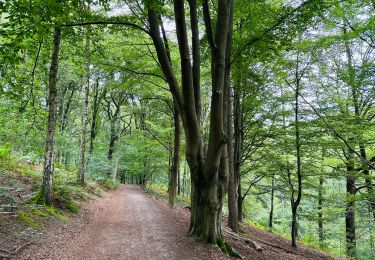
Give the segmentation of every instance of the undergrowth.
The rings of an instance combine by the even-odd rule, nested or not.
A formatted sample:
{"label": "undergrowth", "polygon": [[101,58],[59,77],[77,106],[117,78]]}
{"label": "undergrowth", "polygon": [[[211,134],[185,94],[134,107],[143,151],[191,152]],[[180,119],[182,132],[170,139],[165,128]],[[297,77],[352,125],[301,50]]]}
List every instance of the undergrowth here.
{"label": "undergrowth", "polygon": [[[159,184],[151,183],[146,189],[146,191],[150,196],[158,198],[167,200],[168,198],[168,191],[166,187],[162,185],[157,185]],[[177,195],[175,205],[178,206],[183,205],[181,206],[186,206],[190,205],[190,199],[187,197],[181,195]]]}
{"label": "undergrowth", "polygon": [[[33,163],[23,159],[22,155],[16,154],[12,154],[9,149],[0,146],[0,204],[7,204],[16,205],[19,210],[17,211],[19,220],[31,228],[36,229],[41,227],[42,220],[52,217],[65,221],[69,220],[68,213],[78,213],[82,202],[95,196],[101,196],[103,191],[117,189],[119,185],[118,181],[108,180],[92,180],[88,178],[84,188],[76,183],[76,178],[77,174],[76,170],[66,168],[58,164],[55,165],[55,169],[53,193],[53,206],[47,206],[42,199],[44,192],[40,185],[42,178],[42,165]],[[18,199],[19,195],[24,193],[33,195],[22,200]]]}

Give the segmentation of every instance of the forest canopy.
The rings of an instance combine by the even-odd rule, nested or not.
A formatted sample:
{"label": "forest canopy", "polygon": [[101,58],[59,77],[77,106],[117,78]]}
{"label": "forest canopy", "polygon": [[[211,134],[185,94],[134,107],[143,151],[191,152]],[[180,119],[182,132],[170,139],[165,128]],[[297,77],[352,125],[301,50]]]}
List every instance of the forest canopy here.
{"label": "forest canopy", "polygon": [[189,235],[198,237],[207,243],[216,244],[228,254],[232,248],[224,240],[221,222],[224,213],[228,218],[227,225],[234,232],[240,232],[239,223],[244,222],[288,237],[295,248],[298,241],[331,253],[359,259],[375,258],[375,189],[374,185],[375,153],[375,2],[371,0],[308,0],[302,1],[250,0],[33,0],[0,0],[0,161],[6,161],[10,155],[32,164],[42,165],[36,203],[53,204],[54,181],[64,169],[71,173],[64,181],[85,186],[88,180],[101,182],[139,184],[146,188],[167,191],[169,206],[175,208],[178,197],[188,201],[191,208]]}

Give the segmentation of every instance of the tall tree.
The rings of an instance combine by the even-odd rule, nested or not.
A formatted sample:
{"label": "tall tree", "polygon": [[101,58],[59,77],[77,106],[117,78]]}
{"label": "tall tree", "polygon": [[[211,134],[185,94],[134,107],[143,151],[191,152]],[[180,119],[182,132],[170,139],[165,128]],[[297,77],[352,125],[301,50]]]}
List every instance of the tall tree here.
{"label": "tall tree", "polygon": [[90,29],[87,29],[86,36],[86,56],[87,60],[86,73],[86,81],[84,85],[84,97],[82,117],[81,122],[82,126],[81,131],[80,152],[79,159],[79,165],[78,176],[77,180],[80,185],[85,185],[85,175],[86,163],[85,159],[86,147],[86,140],[88,120],[89,99],[90,81],[91,74],[90,71],[91,62],[90,57]]}
{"label": "tall tree", "polygon": [[213,32],[210,10],[207,1],[203,2],[204,17],[207,35],[211,51],[211,59],[212,69],[211,73],[212,83],[211,113],[210,120],[210,129],[208,147],[206,157],[202,156],[203,148],[199,126],[197,103],[201,98],[196,95],[193,77],[194,73],[192,69],[189,49],[184,0],[174,0],[174,10],[178,43],[181,61],[182,91],[181,95],[177,79],[168,59],[168,56],[162,41],[159,28],[160,23],[155,5],[148,3],[148,20],[150,28],[150,34],[157,52],[159,62],[172,93],[175,98],[182,120],[185,132],[186,146],[186,156],[192,176],[192,202],[190,234],[201,237],[209,243],[218,244],[224,249],[223,238],[221,227],[221,211],[224,194],[227,183],[227,176],[219,176],[219,166],[224,142],[222,134],[223,130],[223,96],[225,73],[225,64],[228,29],[232,26],[229,20],[233,1],[223,0],[218,1],[216,32]]}
{"label": "tall tree", "polygon": [[51,205],[52,203],[53,182],[54,172],[53,156],[54,154],[54,142],[56,121],[57,101],[57,88],[56,86],[58,69],[59,59],[59,53],[61,38],[61,28],[57,25],[54,30],[53,41],[53,49],[51,58],[51,62],[49,76],[49,82],[48,87],[49,91],[48,100],[48,117],[45,150],[44,162],[43,179],[40,193],[44,194],[41,198],[47,205]]}

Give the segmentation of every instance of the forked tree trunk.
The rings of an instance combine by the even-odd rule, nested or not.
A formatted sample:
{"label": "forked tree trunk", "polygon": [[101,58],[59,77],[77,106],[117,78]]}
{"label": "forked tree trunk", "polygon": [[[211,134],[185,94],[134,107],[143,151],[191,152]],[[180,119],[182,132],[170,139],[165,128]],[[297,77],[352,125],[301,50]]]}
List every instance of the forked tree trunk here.
{"label": "forked tree trunk", "polygon": [[91,64],[90,55],[90,34],[89,30],[85,33],[87,33],[86,40],[86,53],[87,57],[86,76],[86,82],[84,85],[84,100],[82,117],[81,121],[82,125],[81,132],[80,149],[79,162],[79,166],[77,182],[82,186],[85,185],[85,177],[86,163],[85,159],[86,147],[86,137],[87,133],[88,115],[89,96],[90,80],[90,62]]}
{"label": "forked tree trunk", "polygon": [[43,179],[42,186],[40,192],[41,192],[39,202],[44,202],[48,205],[52,204],[53,181],[54,175],[53,161],[54,145],[54,141],[56,121],[57,99],[57,90],[56,86],[58,69],[58,58],[60,46],[61,36],[61,27],[55,27],[53,39],[53,50],[51,58],[51,62],[49,75],[49,79],[48,114],[47,132],[46,136],[45,153],[44,164]]}
{"label": "forked tree trunk", "polygon": [[[182,87],[182,94],[179,89],[179,84],[168,58],[166,50],[160,35],[160,23],[158,19],[157,11],[153,5],[148,6],[148,18],[151,36],[157,52],[159,62],[182,117],[186,142],[186,156],[191,173],[192,185],[191,201],[192,205],[191,215],[190,234],[199,237],[209,243],[218,244],[221,248],[226,250],[221,229],[221,209],[228,176],[220,175],[219,170],[220,160],[224,146],[223,129],[223,96],[225,72],[226,42],[229,25],[229,16],[232,5],[232,0],[218,0],[216,31],[213,35],[209,13],[208,2],[204,1],[205,22],[211,49],[212,83],[212,89],[210,123],[210,128],[208,146],[206,157],[202,157],[202,146],[198,108],[200,101],[194,81],[197,71],[192,69],[185,15],[184,0],[174,0],[174,8],[178,45],[180,54]],[[197,53],[193,53],[193,60],[197,58]],[[191,20],[198,19],[191,16]],[[189,2],[194,5],[194,0]],[[196,42],[200,38],[195,37]]]}
{"label": "forked tree trunk", "polygon": [[[345,39],[346,59],[347,57],[348,62],[347,66],[349,77],[348,85],[350,86],[352,101],[354,109],[355,121],[356,125],[360,128],[364,117],[366,118],[366,114],[362,113],[366,108],[365,105],[360,106],[360,91],[358,87],[358,83],[356,82],[355,69],[353,65],[353,56],[348,39]],[[369,202],[372,209],[374,221],[375,219],[375,194],[373,188],[372,180],[368,165],[364,163],[360,170],[364,176],[365,182],[367,187]],[[365,145],[363,141],[363,137],[361,133],[356,133],[359,147],[360,154],[363,159],[367,161],[367,156],[366,149]],[[344,35],[347,35],[346,27],[344,27]]]}
{"label": "forked tree trunk", "polygon": [[180,150],[180,120],[177,108],[175,104],[174,105],[174,115],[173,119],[174,123],[174,145],[172,162],[170,171],[170,175],[168,191],[168,199],[169,205],[172,209],[173,208],[175,207],[176,195],[177,188],[178,182],[177,184],[179,174],[180,160],[179,156]]}
{"label": "forked tree trunk", "polygon": [[297,169],[296,168],[297,176],[297,198],[293,197],[295,192],[291,179],[290,174],[290,170],[288,169],[289,173],[288,174],[291,187],[292,191],[291,197],[292,219],[292,230],[291,228],[292,246],[297,247],[298,228],[297,217],[297,211],[301,200],[302,194],[302,185],[301,150],[300,128],[299,113],[299,101],[300,81],[301,77],[298,75],[299,63],[298,55],[297,53],[296,75],[296,79],[295,77],[296,82],[295,99],[295,145],[296,149]]}

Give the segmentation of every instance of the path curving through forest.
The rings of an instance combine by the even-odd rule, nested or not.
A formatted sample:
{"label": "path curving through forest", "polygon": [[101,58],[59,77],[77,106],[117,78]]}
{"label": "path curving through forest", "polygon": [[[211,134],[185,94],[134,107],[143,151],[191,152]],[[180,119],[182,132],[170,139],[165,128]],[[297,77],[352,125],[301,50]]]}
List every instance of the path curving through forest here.
{"label": "path curving through forest", "polygon": [[91,201],[84,210],[84,214],[80,217],[81,221],[81,226],[58,227],[50,232],[56,233],[54,239],[51,233],[46,239],[24,250],[19,259],[229,259],[214,247],[200,243],[193,238],[186,236],[186,218],[179,219],[180,212],[166,208],[161,202],[151,197],[138,186],[132,185],[122,185],[118,190],[105,194],[104,198]]}

